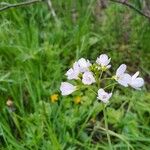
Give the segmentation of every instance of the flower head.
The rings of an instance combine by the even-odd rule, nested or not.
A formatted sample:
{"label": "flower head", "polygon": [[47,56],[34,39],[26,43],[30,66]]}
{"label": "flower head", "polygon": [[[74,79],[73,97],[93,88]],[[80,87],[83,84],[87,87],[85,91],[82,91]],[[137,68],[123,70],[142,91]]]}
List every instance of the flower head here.
{"label": "flower head", "polygon": [[129,74],[125,73],[127,66],[125,64],[121,64],[123,65],[120,65],[116,72],[115,80],[120,84],[124,86],[124,87],[128,87],[128,83],[129,84],[131,80],[131,76]]}
{"label": "flower head", "polygon": [[131,78],[131,81],[129,85],[135,89],[140,90],[143,85],[144,85],[144,82],[143,78],[139,77],[138,78],[139,72],[140,71],[136,72]]}
{"label": "flower head", "polygon": [[81,98],[82,97],[78,96],[76,98],[75,96],[74,103],[77,104],[81,104]]}
{"label": "flower head", "polygon": [[91,85],[92,83],[96,82],[92,72],[91,72],[88,71],[84,73],[82,77],[82,80],[83,84],[87,85]]}
{"label": "flower head", "polygon": [[75,79],[79,79],[79,77],[78,77],[80,72],[78,63],[76,61],[73,65],[73,68],[71,68],[67,71],[65,75],[66,75],[68,80]]}
{"label": "flower head", "polygon": [[57,101],[58,101],[58,94],[54,94],[50,96],[51,102],[53,103]]}
{"label": "flower head", "polygon": [[61,93],[64,97],[64,95],[68,95],[75,91],[76,90],[76,86],[73,85],[67,82],[62,82],[60,88]]}
{"label": "flower head", "polygon": [[107,58],[109,57],[105,54],[102,54],[97,58],[96,63],[99,64],[102,68],[103,69],[108,69],[112,66],[110,65],[109,65],[111,58]]}
{"label": "flower head", "polygon": [[108,102],[112,95],[112,93],[108,93],[104,91],[106,90],[102,89],[99,89],[98,92],[98,97],[97,98],[103,102],[106,103]]}
{"label": "flower head", "polygon": [[78,60],[78,64],[80,69],[80,73],[81,72],[89,71],[89,68],[91,65],[90,61],[83,58],[82,58]]}

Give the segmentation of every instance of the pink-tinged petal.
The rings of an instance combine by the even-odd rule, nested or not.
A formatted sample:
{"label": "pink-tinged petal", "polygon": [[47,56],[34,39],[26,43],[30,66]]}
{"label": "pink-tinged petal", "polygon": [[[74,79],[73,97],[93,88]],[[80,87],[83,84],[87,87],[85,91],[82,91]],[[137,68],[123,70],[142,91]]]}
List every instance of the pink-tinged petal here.
{"label": "pink-tinged petal", "polygon": [[71,68],[71,69],[68,70],[65,75],[66,75],[68,80],[76,79],[80,79],[78,77],[79,73],[80,72],[76,70]]}
{"label": "pink-tinged petal", "polygon": [[109,93],[108,96],[108,100],[112,97],[112,93]]}
{"label": "pink-tinged petal", "polygon": [[92,65],[88,59],[87,62],[87,67],[90,67]]}
{"label": "pink-tinged petal", "polygon": [[65,75],[68,76],[71,74],[72,74],[73,70],[71,67],[66,73]]}
{"label": "pink-tinged petal", "polygon": [[108,56],[106,54],[102,54],[97,58],[96,63],[102,66],[103,67],[107,67],[107,66],[110,62],[111,58],[108,59]]}
{"label": "pink-tinged petal", "polygon": [[139,89],[144,85],[144,81],[143,78],[139,78],[141,77],[137,78],[133,80],[132,81],[130,85],[132,86],[130,87],[133,87],[135,89],[141,90]]}
{"label": "pink-tinged petal", "polygon": [[111,65],[109,65],[108,64],[107,69],[111,68]]}
{"label": "pink-tinged petal", "polygon": [[120,84],[125,87],[128,87],[128,85],[131,81],[131,76],[129,74],[125,73],[123,75],[119,76],[117,80],[119,84]]}
{"label": "pink-tinged petal", "polygon": [[68,80],[76,79],[80,79],[79,78],[78,76],[80,72],[78,63],[76,61],[73,65],[73,68],[71,68],[67,71],[65,75],[66,75]]}
{"label": "pink-tinged petal", "polygon": [[124,80],[122,80],[118,79],[118,83],[123,86],[126,87],[128,87],[128,85],[126,81]]}
{"label": "pink-tinged petal", "polygon": [[132,87],[135,89],[140,90],[143,85],[144,85],[144,81],[143,78],[138,77],[139,73],[140,72],[136,72],[132,77],[130,85]]}
{"label": "pink-tinged petal", "polygon": [[122,76],[124,76],[124,79],[127,83],[128,85],[131,81],[131,77],[132,78],[129,74],[126,73]]}
{"label": "pink-tinged petal", "polygon": [[101,62],[107,62],[108,60],[108,56],[105,54],[101,54],[100,57]]}
{"label": "pink-tinged petal", "polygon": [[77,71],[79,71],[79,66],[77,62],[76,61],[73,65],[73,69]]}
{"label": "pink-tinged petal", "polygon": [[121,64],[123,65],[120,65],[116,72],[116,76],[120,76],[120,75],[124,74],[124,73],[126,70],[127,66],[125,64]]}
{"label": "pink-tinged petal", "polygon": [[112,95],[112,93],[108,93],[103,90],[105,89],[99,89],[98,91],[98,95],[97,99],[101,100],[102,102],[107,103]]}
{"label": "pink-tinged petal", "polygon": [[139,71],[137,71],[132,77],[132,79],[136,79],[138,77],[139,73]]}
{"label": "pink-tinged petal", "polygon": [[86,85],[91,85],[91,84],[96,82],[95,78],[94,77],[92,72],[85,72],[83,75],[82,79],[82,83]]}
{"label": "pink-tinged petal", "polygon": [[104,89],[103,90],[102,88],[98,90],[98,95],[100,95],[100,94],[105,92]]}
{"label": "pink-tinged petal", "polygon": [[62,82],[60,88],[61,93],[63,96],[68,95],[75,91],[76,90],[76,86],[73,85],[67,82]]}
{"label": "pink-tinged petal", "polygon": [[140,77],[136,79],[139,87],[142,87],[144,85],[144,81],[142,77],[141,79]]}
{"label": "pink-tinged petal", "polygon": [[78,60],[78,64],[79,66],[80,72],[83,72],[88,71],[90,66],[92,65],[89,60],[87,60],[83,58],[82,58]]}

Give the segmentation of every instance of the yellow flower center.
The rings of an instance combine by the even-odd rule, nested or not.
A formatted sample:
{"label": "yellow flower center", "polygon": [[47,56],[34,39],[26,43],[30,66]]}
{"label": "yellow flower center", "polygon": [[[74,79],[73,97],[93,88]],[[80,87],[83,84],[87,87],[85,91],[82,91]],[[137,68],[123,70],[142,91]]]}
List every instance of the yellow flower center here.
{"label": "yellow flower center", "polygon": [[51,102],[53,103],[58,101],[58,94],[54,94],[50,96]]}

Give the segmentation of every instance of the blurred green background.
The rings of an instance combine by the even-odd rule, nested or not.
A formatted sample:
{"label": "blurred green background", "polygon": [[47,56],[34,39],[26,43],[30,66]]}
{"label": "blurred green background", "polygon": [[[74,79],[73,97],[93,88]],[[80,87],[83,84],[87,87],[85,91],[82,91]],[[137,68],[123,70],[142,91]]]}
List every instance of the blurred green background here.
{"label": "blurred green background", "polygon": [[[112,59],[112,71],[115,71],[118,66],[123,63],[127,64],[129,72],[134,73],[139,70],[145,81],[145,86],[141,91],[137,91],[125,88],[121,88],[117,87],[116,91],[107,110],[110,133],[112,141],[112,148],[115,150],[125,150],[132,149],[149,150],[150,146],[150,84],[150,20],[142,16],[135,11],[127,7],[110,1],[104,7],[100,0],[53,0],[51,10],[49,10],[45,2],[41,2],[28,6],[9,9],[0,13],[0,149],[33,150],[57,150],[61,149],[74,150],[94,150],[109,149],[103,121],[102,105],[96,101],[94,97],[89,91],[78,94],[81,98],[82,104],[74,104],[74,96],[61,97],[59,90],[60,83],[65,80],[64,74],[74,61],[82,57],[87,58],[94,61],[100,54],[105,53],[109,55]],[[137,8],[144,11],[148,11],[148,7],[146,7],[144,2],[139,0],[132,0],[128,2],[131,3]],[[51,102],[50,96],[57,93],[58,95],[58,101],[54,103]],[[7,0],[7,3],[14,3],[21,2],[20,0]],[[56,16],[52,16],[52,9],[56,12]]]}

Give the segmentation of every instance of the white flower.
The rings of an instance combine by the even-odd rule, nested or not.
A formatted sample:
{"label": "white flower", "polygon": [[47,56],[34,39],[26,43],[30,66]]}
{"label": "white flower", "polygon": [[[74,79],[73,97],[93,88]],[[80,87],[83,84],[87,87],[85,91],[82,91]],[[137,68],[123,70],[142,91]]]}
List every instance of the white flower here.
{"label": "white flower", "polygon": [[96,82],[92,72],[87,71],[87,72],[84,73],[82,77],[82,80],[83,84],[88,85],[92,84],[92,83]]}
{"label": "white flower", "polygon": [[108,93],[104,91],[106,90],[102,89],[99,89],[98,92],[98,97],[97,98],[103,102],[106,103],[108,102],[112,95],[112,93]]}
{"label": "white flower", "polygon": [[131,76],[129,74],[125,73],[127,66],[125,64],[121,64],[123,65],[120,65],[116,72],[115,80],[120,84],[124,86],[124,87],[128,87],[128,85],[131,81]]}
{"label": "white flower", "polygon": [[79,77],[78,77],[80,72],[78,63],[76,61],[73,65],[73,68],[71,68],[67,71],[65,75],[66,75],[68,80],[75,79],[79,79]]}
{"label": "white flower", "polygon": [[131,77],[131,81],[129,85],[134,88],[138,90],[142,89],[139,87],[142,87],[144,85],[144,81],[143,78],[138,77],[139,73],[139,71],[137,72]]}
{"label": "white flower", "polygon": [[89,62],[90,61],[83,58],[82,58],[78,60],[78,64],[80,69],[80,72],[90,71],[89,70],[90,65],[91,67],[91,63]]}
{"label": "white flower", "polygon": [[63,96],[65,95],[69,95],[70,94],[76,90],[76,86],[73,85],[67,82],[62,82],[60,88],[60,90]]}
{"label": "white flower", "polygon": [[96,63],[99,64],[102,68],[106,68],[108,69],[112,66],[110,65],[109,65],[111,58],[107,58],[109,57],[105,54],[102,54],[97,58]]}

